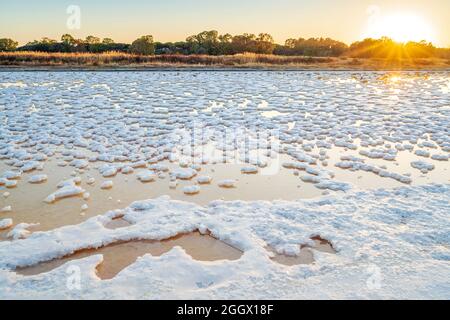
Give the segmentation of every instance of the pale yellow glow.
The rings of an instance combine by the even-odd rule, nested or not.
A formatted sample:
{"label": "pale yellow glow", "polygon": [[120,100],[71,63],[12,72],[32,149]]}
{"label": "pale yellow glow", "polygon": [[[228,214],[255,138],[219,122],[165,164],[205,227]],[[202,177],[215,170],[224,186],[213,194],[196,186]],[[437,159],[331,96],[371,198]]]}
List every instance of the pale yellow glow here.
{"label": "pale yellow glow", "polygon": [[436,40],[435,34],[432,27],[420,16],[413,14],[392,14],[390,15],[382,16],[375,20],[368,28],[366,36],[373,38],[378,38],[386,36],[398,42],[418,41],[417,42],[424,40],[430,42],[435,42]]}

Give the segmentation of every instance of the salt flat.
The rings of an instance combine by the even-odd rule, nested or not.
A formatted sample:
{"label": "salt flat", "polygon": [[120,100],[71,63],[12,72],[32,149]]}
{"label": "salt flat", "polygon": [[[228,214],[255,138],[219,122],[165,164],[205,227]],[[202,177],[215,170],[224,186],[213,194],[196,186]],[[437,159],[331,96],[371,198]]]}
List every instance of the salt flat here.
{"label": "salt flat", "polygon": [[[262,72],[2,72],[0,82],[0,224],[0,298],[55,297],[167,298],[449,298],[450,217],[450,72],[395,73],[373,72]],[[208,262],[194,260],[178,246],[159,257],[143,256],[110,280],[101,280],[94,274],[102,256],[93,255],[69,262],[46,273],[29,276],[15,274],[14,269],[57,259],[77,251],[132,240],[161,240],[196,230],[207,233],[244,253],[239,259]],[[268,246],[280,254],[297,256],[315,235],[328,239],[336,250],[335,254],[314,251],[314,264],[287,266],[276,263]],[[67,271],[70,266],[78,268],[82,279],[80,288],[67,287]],[[110,229],[105,226],[118,215],[130,224],[117,229]]]}

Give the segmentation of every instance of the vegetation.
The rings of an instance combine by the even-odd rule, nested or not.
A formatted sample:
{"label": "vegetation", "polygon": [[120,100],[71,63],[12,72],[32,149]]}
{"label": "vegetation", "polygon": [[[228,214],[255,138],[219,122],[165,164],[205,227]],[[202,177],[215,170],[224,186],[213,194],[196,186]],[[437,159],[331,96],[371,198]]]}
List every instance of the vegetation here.
{"label": "vegetation", "polygon": [[367,39],[353,43],[349,48],[348,55],[352,57],[365,58],[380,58],[397,60],[413,58],[429,58],[433,57],[442,58],[450,58],[450,49],[437,48],[432,45],[432,43],[427,43],[426,41],[416,42],[398,43],[387,37],[384,37],[380,39]]}
{"label": "vegetation", "polygon": [[155,46],[153,42],[153,36],[149,35],[145,36],[143,36],[132,43],[130,47],[130,52],[134,54],[143,55],[153,55],[155,52]]}
{"label": "vegetation", "polygon": [[430,58],[399,60],[375,59],[340,57],[315,57],[270,55],[249,53],[230,55],[222,55],[218,56],[210,55],[163,54],[157,55],[142,55],[118,52],[98,53],[61,53],[23,52],[0,52],[0,66],[20,67],[85,68],[93,67],[118,68],[165,68],[220,67],[243,68],[269,68],[284,69],[288,68],[346,70],[350,69],[359,70],[394,70],[410,69],[414,70],[427,69],[437,69],[450,68],[450,60]]}
{"label": "vegetation", "polygon": [[[264,33],[257,35],[245,33],[241,35],[219,34],[215,29],[190,36],[185,41],[164,43],[155,41],[151,35],[142,36],[129,44],[116,42],[109,38],[101,39],[92,35],[79,40],[68,34],[62,35],[59,41],[47,38],[28,43],[18,48],[18,43],[11,39],[0,39],[0,65],[93,65],[147,65],[154,66],[175,64],[173,65],[272,66],[307,66],[328,64],[332,68],[370,68],[375,69],[405,67],[418,68],[434,66],[448,66],[450,62],[450,48],[438,48],[424,41],[418,42],[398,43],[386,37],[379,39],[366,39],[354,43],[349,46],[342,42],[328,38],[288,39],[284,45],[277,45],[270,34]],[[373,59],[369,64],[365,59]]]}
{"label": "vegetation", "polygon": [[4,39],[0,39],[0,52],[3,51],[13,51],[17,48],[18,44],[19,43],[11,39],[3,38]]}
{"label": "vegetation", "polygon": [[293,55],[316,56],[340,56],[348,50],[348,47],[345,43],[328,38],[314,38],[306,39],[301,38],[297,39],[287,39],[284,46],[280,46],[276,49],[276,53],[282,55]]}

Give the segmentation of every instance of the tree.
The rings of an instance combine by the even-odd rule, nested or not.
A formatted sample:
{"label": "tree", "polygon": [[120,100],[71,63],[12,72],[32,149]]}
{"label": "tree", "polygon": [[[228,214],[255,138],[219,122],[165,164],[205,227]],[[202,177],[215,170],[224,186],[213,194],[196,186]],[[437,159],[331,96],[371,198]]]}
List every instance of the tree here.
{"label": "tree", "polygon": [[346,44],[329,38],[314,38],[306,39],[302,38],[294,39],[291,38],[286,40],[284,47],[279,47],[275,50],[275,54],[286,55],[295,55],[318,56],[338,56],[345,52],[348,48]]}
{"label": "tree", "polygon": [[69,34],[65,34],[61,36],[61,42],[70,46],[74,45],[76,41],[74,37]]}
{"label": "tree", "polygon": [[18,42],[8,38],[2,38],[4,39],[0,39],[0,51],[13,51],[17,48],[18,44]]}
{"label": "tree", "polygon": [[221,53],[221,45],[219,42],[220,38],[218,32],[215,30],[208,31],[204,31],[196,35],[189,36],[186,40],[189,47],[189,53],[196,54],[202,54],[217,55]]}
{"label": "tree", "polygon": [[269,34],[265,33],[260,33],[256,39],[256,53],[267,54],[272,54],[275,47],[274,41],[273,37]]}
{"label": "tree", "polygon": [[102,44],[113,44],[115,43],[114,40],[113,40],[110,38],[104,38],[102,42]]}
{"label": "tree", "polygon": [[232,39],[233,38],[231,34],[227,33],[223,35],[221,35],[218,37],[220,42],[223,43],[231,43]]}
{"label": "tree", "polygon": [[43,37],[40,41],[39,43],[44,44],[56,44],[57,42],[56,40],[48,38],[49,37]]}
{"label": "tree", "polygon": [[255,46],[256,36],[253,34],[244,33],[243,35],[237,35],[233,37],[231,46],[233,51],[233,53],[254,52],[255,52]]}
{"label": "tree", "polygon": [[145,55],[153,55],[155,52],[155,45],[153,41],[153,36],[149,35],[147,35],[141,37],[137,39],[132,43],[130,48],[130,52],[134,54]]}
{"label": "tree", "polygon": [[99,44],[101,42],[100,39],[100,38],[93,36],[88,36],[85,41],[86,43],[91,45],[92,44]]}

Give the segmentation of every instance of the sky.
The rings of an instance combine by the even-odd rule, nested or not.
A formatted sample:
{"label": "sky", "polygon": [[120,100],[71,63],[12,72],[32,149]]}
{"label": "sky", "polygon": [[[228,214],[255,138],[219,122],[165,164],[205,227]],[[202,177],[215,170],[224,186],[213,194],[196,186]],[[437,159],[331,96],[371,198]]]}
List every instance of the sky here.
{"label": "sky", "polygon": [[[0,38],[13,38],[21,44],[44,37],[59,39],[63,33],[69,33],[78,38],[84,38],[89,35],[112,38],[117,42],[130,42],[142,35],[152,34],[157,42],[184,40],[187,36],[206,30],[216,30],[222,33],[241,34],[246,32],[257,34],[263,32],[271,33],[277,43],[282,43],[289,38],[329,37],[349,43],[362,39],[367,36],[378,36],[382,33],[388,33],[398,28],[403,32],[409,32],[408,36],[425,36],[438,46],[450,47],[450,0],[220,0],[96,0],[59,0],[21,1],[0,0]],[[71,5],[77,6],[80,10],[79,20],[72,20],[78,17],[75,11],[66,12]],[[391,20],[400,21],[396,26]],[[405,19],[396,19],[407,14]],[[409,20],[409,16],[416,17]],[[79,25],[73,21],[80,21]]]}

